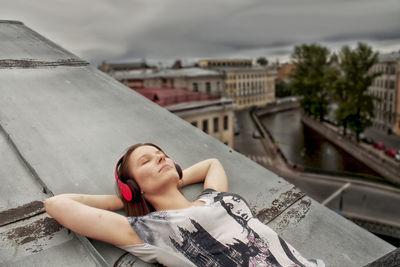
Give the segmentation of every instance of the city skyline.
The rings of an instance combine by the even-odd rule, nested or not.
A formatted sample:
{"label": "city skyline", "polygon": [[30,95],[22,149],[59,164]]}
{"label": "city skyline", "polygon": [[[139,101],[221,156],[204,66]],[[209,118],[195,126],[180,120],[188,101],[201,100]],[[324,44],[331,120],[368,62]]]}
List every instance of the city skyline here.
{"label": "city skyline", "polygon": [[117,62],[145,59],[152,63],[162,62],[167,65],[179,58],[185,64],[203,58],[256,58],[264,55],[271,62],[288,60],[295,45],[315,42],[328,47],[332,51],[336,51],[344,45],[354,46],[359,42],[365,42],[382,53],[400,50],[400,19],[398,15],[400,8],[399,2],[390,0],[378,2],[370,0],[338,1],[325,1],[307,0],[290,2],[272,1],[204,1],[200,2],[172,0],[164,1],[154,0],[150,1],[116,2],[104,0],[100,1],[50,1],[46,0],[31,2],[1,0],[2,6],[0,13],[0,20],[19,20],[73,53],[95,65],[100,64],[103,60]]}

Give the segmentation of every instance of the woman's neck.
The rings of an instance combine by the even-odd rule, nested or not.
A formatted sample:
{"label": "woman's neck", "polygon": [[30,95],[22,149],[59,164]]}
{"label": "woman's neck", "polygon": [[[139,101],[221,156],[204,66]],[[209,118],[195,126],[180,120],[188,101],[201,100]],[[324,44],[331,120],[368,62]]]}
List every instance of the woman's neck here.
{"label": "woman's neck", "polygon": [[170,190],[166,191],[163,192],[163,194],[151,195],[145,195],[146,200],[150,202],[157,211],[160,210],[171,210],[187,208],[196,205],[197,205],[201,204],[197,201],[191,202],[188,200],[186,198],[177,188],[171,188]]}

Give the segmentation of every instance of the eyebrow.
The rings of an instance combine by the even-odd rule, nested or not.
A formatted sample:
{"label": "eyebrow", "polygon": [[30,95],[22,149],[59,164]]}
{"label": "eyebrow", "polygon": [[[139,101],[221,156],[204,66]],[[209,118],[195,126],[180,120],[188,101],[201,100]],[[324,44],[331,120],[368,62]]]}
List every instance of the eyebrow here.
{"label": "eyebrow", "polygon": [[[138,158],[138,162],[140,162],[140,160],[144,157],[146,157],[150,155],[150,153],[145,153],[145,154]],[[157,154],[164,154],[165,156],[165,153],[160,150],[158,150],[154,153]]]}

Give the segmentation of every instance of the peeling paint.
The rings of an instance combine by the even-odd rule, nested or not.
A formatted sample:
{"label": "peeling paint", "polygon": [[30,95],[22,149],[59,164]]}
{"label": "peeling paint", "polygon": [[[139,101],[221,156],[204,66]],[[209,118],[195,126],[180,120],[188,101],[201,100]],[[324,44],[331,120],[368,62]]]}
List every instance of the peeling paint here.
{"label": "peeling paint", "polygon": [[53,61],[41,61],[30,59],[23,59],[19,60],[11,59],[2,59],[4,60],[0,60],[0,69],[3,68],[36,68],[47,67],[68,66],[86,66],[90,64],[86,61],[74,59],[69,59]]}
{"label": "peeling paint", "polygon": [[310,209],[311,203],[311,199],[306,199],[308,200],[302,200],[288,210],[278,222],[278,229],[283,230],[287,229],[289,224],[296,224],[302,220],[306,215]]}
{"label": "peeling paint", "polygon": [[55,233],[59,231],[63,228],[60,224],[53,219],[48,217],[41,219],[33,222],[33,223],[23,226],[12,229],[6,233],[7,238],[12,241],[19,245],[23,245],[30,242],[35,241],[39,239],[46,237],[51,240]]}
{"label": "peeling paint", "polygon": [[24,219],[26,219],[39,214],[44,213],[44,209],[43,202],[39,201],[34,201],[23,205],[16,208],[10,209],[0,212],[0,226],[2,226]]}
{"label": "peeling paint", "polygon": [[266,224],[278,216],[288,208],[300,199],[305,196],[305,193],[301,191],[295,187],[294,187],[289,190],[283,193],[281,193],[279,197],[272,201],[271,206],[267,208],[265,208],[255,212],[256,215],[259,220]]}

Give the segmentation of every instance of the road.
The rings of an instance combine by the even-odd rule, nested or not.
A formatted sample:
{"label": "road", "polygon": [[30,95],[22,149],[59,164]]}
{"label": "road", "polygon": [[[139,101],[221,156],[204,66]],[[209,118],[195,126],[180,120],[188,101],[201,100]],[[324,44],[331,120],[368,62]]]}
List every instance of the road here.
{"label": "road", "polygon": [[245,108],[244,110],[236,111],[235,114],[237,121],[239,129],[239,135],[236,135],[234,141],[234,146],[235,150],[251,158],[261,157],[265,157],[266,153],[262,143],[261,139],[254,138],[252,135],[255,130],[256,132],[256,128],[253,122],[250,117],[249,110]]}
{"label": "road", "polygon": [[380,141],[384,143],[386,147],[387,148],[391,148],[400,149],[400,136],[393,134],[389,135],[385,133],[370,127],[364,131],[365,135],[374,139],[375,142]]}

